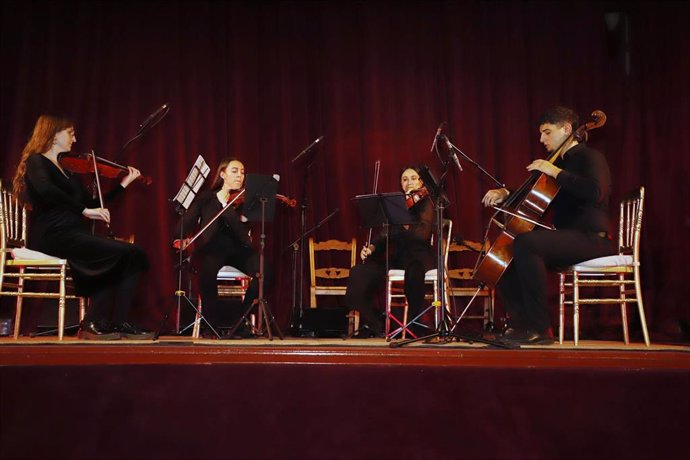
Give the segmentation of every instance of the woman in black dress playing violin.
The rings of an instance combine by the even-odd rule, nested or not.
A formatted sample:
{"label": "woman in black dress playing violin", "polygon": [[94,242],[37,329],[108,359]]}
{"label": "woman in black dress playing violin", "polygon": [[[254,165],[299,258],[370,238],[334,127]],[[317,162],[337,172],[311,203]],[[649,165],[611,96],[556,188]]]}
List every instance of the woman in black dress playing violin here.
{"label": "woman in black dress playing violin", "polygon": [[[230,265],[240,270],[252,278],[243,301],[245,308],[250,306],[258,296],[258,280],[255,276],[259,271],[259,253],[252,248],[248,225],[242,213],[242,196],[238,193],[243,189],[245,180],[245,169],[242,162],[234,158],[228,158],[221,162],[216,172],[212,186],[198,195],[184,217],[184,229],[202,228],[215,217],[226,204],[237,198],[209,227],[200,234],[195,245],[194,255],[195,263],[199,268],[199,286],[205,319],[216,329],[220,324],[220,312],[218,302],[217,274],[223,266]],[[269,270],[267,265],[264,269],[265,279],[269,279]],[[205,330],[201,332],[206,336],[211,337],[212,333]],[[240,329],[240,334],[247,335],[249,331]]]}
{"label": "woman in black dress playing violin", "polygon": [[[389,238],[389,268],[405,270],[404,289],[409,309],[408,318],[412,319],[421,311],[424,300],[424,278],[426,271],[435,267],[434,253],[430,243],[434,220],[434,205],[424,192],[423,183],[416,168],[405,166],[400,175],[401,190],[408,195],[408,206],[415,223],[410,225],[391,226]],[[349,308],[359,310],[360,314],[360,327],[356,337],[365,338],[379,336],[383,333],[380,319],[373,309],[372,300],[377,290],[384,285],[386,276],[385,232],[382,232],[368,247],[364,247],[360,253],[363,263],[353,267],[348,280],[345,303]],[[416,327],[414,332],[421,332]]]}
{"label": "woman in black dress playing violin", "polygon": [[[78,178],[60,165],[57,155],[69,151],[76,140],[74,125],[70,120],[49,115],[41,115],[37,121],[32,135],[23,151],[13,183],[15,195],[21,200],[30,204],[32,210],[29,242],[32,247],[50,255],[67,259],[75,285],[76,294],[90,298],[89,308],[81,325],[79,334],[81,338],[103,340],[118,339],[122,337],[130,339],[152,339],[154,334],[140,329],[126,320],[140,276],[149,268],[146,254],[135,245],[92,234],[84,219],[110,222],[110,212],[88,193]],[[115,188],[105,195],[104,200],[109,201],[122,193],[129,184],[140,176],[140,172],[129,166],[127,174]]]}

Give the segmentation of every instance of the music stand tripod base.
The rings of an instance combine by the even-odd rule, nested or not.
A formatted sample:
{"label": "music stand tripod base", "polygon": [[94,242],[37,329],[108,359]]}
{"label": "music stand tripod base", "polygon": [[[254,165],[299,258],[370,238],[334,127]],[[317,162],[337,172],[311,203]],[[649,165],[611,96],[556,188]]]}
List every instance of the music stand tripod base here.
{"label": "music stand tripod base", "polygon": [[264,296],[264,269],[265,225],[266,220],[272,220],[275,209],[275,198],[277,190],[278,180],[276,176],[270,176],[254,174],[247,174],[246,179],[246,193],[244,209],[245,215],[249,221],[261,223],[259,258],[259,272],[256,276],[259,284],[258,298],[254,300],[241,317],[228,333],[231,338],[242,323],[248,321],[248,317],[253,308],[258,305],[258,314],[259,322],[257,330],[260,330],[264,321],[269,340],[273,340],[271,325],[275,327],[278,336],[283,341],[284,337],[278,326],[274,316],[268,306],[267,301]]}

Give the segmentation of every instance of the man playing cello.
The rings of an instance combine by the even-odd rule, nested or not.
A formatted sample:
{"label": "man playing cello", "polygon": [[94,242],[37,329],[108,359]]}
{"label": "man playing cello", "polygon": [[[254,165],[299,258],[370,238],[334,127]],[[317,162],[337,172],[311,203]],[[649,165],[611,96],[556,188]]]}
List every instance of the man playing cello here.
{"label": "man playing cello", "polygon": [[[545,112],[539,120],[540,141],[549,153],[554,153],[563,144],[560,157],[555,164],[539,158],[527,166],[527,171],[538,171],[554,178],[561,190],[552,202],[554,230],[540,228],[518,235],[514,241],[512,262],[500,280],[498,288],[505,310],[509,317],[509,326],[503,334],[503,340],[521,344],[553,344],[553,336],[547,305],[547,270],[571,265],[586,260],[612,254],[613,249],[609,235],[610,223],[608,202],[610,195],[611,181],[609,167],[605,157],[599,152],[579,142],[571,135],[578,126],[578,116],[573,110],[563,107],[555,107]],[[489,190],[482,199],[484,206],[494,206],[504,202],[510,194],[506,188]]]}

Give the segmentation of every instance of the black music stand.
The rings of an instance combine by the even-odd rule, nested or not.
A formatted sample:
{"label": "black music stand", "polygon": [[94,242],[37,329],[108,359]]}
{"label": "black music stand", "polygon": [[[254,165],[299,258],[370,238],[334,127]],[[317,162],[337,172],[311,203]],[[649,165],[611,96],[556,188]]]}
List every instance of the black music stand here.
{"label": "black music stand", "polygon": [[[198,307],[188,296],[191,292],[191,279],[188,279],[188,291],[185,291],[182,287],[183,272],[190,262],[191,256],[185,257],[182,245],[184,240],[184,214],[196,197],[199,190],[205,181],[210,172],[210,168],[201,155],[199,155],[178,192],[172,200],[176,205],[176,211],[179,215],[180,230],[179,235],[180,246],[178,254],[178,263],[176,264],[178,285],[175,294],[177,298],[176,330],[177,334],[182,334],[190,327],[195,327],[199,326],[196,319],[180,330],[180,321],[182,300],[194,310],[198,316],[200,321],[204,322],[217,337],[219,334],[207,320]],[[156,331],[156,339],[159,336],[163,326],[171,313],[167,310],[162,318]]]}
{"label": "black music stand", "polygon": [[361,228],[370,228],[383,226],[385,230],[385,273],[387,274],[389,270],[389,226],[394,225],[405,225],[416,224],[407,207],[405,196],[402,192],[394,192],[392,193],[387,193],[363,195],[359,195],[352,198],[357,208],[361,223]]}
{"label": "black music stand", "polygon": [[258,318],[256,330],[257,335],[263,335],[262,324],[264,322],[269,340],[273,340],[271,326],[272,324],[281,340],[285,339],[270,309],[264,296],[264,259],[265,237],[265,221],[273,221],[275,210],[275,199],[279,178],[278,174],[273,176],[254,174],[246,175],[245,202],[243,213],[250,222],[261,222],[259,260],[259,271],[258,275],[259,289],[258,298],[248,307],[242,316],[230,330],[228,334],[231,338],[242,323],[249,322],[249,316],[254,308],[258,305]]}
{"label": "black music stand", "polygon": [[401,192],[394,192],[392,193],[387,193],[363,195],[358,195],[352,198],[357,208],[361,221],[361,227],[366,228],[370,228],[379,226],[413,224],[414,222],[409,212],[405,199],[405,195]]}

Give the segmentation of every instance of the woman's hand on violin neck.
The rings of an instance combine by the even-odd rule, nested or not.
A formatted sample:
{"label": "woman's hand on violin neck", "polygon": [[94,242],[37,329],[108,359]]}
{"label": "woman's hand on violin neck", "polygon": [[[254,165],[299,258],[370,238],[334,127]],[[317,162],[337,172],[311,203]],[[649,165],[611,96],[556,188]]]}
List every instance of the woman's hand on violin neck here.
{"label": "woman's hand on violin neck", "polygon": [[139,170],[130,166],[128,166],[129,173],[122,179],[120,184],[124,188],[125,188],[131,183],[141,176],[141,174]]}
{"label": "woman's hand on violin neck", "polygon": [[369,247],[363,247],[361,251],[360,256],[362,260],[363,261],[374,252],[376,246],[372,245],[367,246]]}
{"label": "woman's hand on violin neck", "polygon": [[182,240],[178,239],[173,240],[172,247],[177,250],[181,249],[184,250],[189,246],[190,238],[186,238]]}
{"label": "woman's hand on violin neck", "polygon": [[550,162],[542,159],[537,159],[528,165],[526,169],[529,171],[538,171],[543,173],[555,179],[562,170],[554,165]]}
{"label": "woman's hand on violin neck", "polygon": [[94,220],[98,220],[103,221],[110,224],[110,213],[108,209],[104,208],[85,208],[82,212],[83,215],[89,219]]}
{"label": "woman's hand on violin neck", "polygon": [[493,189],[488,191],[482,199],[482,203],[487,207],[491,207],[501,203],[508,197],[510,192],[504,188],[499,189]]}

